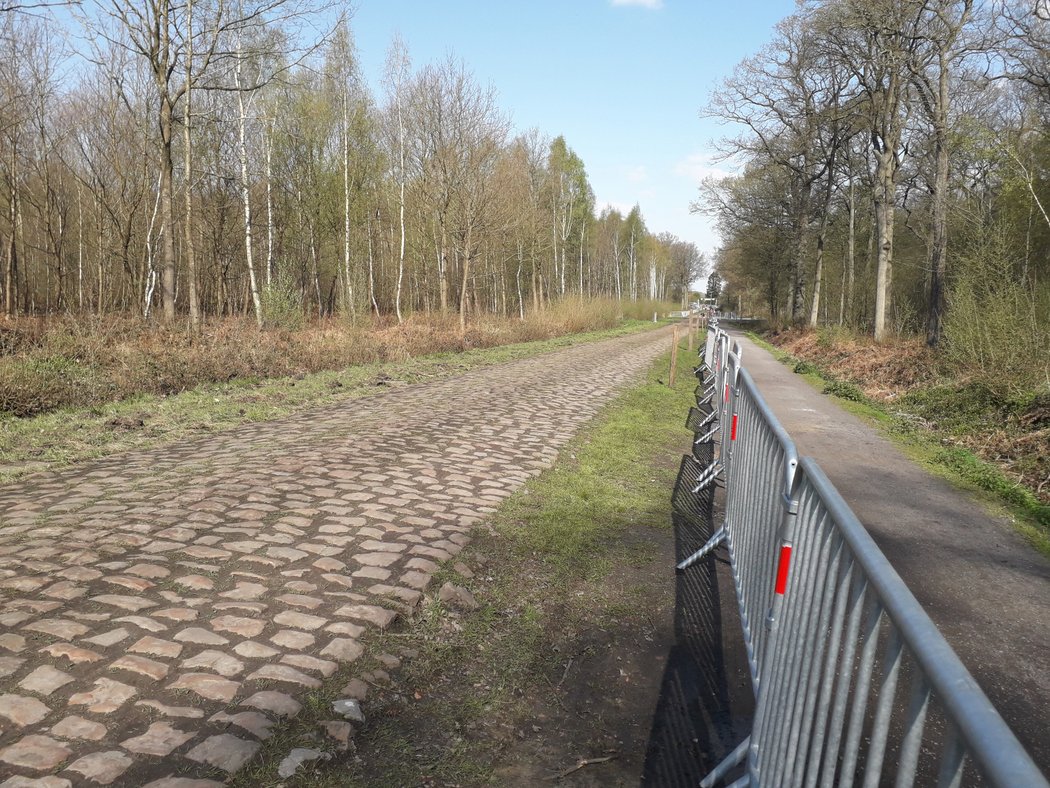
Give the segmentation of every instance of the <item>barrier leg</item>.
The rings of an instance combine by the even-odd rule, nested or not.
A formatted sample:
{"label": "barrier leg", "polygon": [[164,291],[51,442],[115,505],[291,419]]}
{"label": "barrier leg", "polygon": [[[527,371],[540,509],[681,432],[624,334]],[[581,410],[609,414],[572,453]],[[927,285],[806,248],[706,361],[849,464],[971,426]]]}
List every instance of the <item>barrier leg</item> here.
{"label": "barrier leg", "polygon": [[[694,445],[698,445],[706,442],[710,440],[719,430],[719,426],[715,425],[714,427],[710,429],[707,433],[699,437],[694,440]],[[701,427],[704,426],[702,423]]]}
{"label": "barrier leg", "polygon": [[[701,788],[711,788],[734,768],[744,762],[750,746],[750,735],[700,782]],[[748,785],[751,780],[746,776],[732,783],[731,788]]]}
{"label": "barrier leg", "polygon": [[716,463],[707,468],[696,480],[697,486],[692,489],[693,494],[698,493],[715,480],[722,471],[722,464]]}
{"label": "barrier leg", "polygon": [[676,569],[680,571],[685,569],[697,562],[721,544],[726,539],[726,530],[724,525],[708,540],[706,544],[693,554],[680,562],[676,565]]}

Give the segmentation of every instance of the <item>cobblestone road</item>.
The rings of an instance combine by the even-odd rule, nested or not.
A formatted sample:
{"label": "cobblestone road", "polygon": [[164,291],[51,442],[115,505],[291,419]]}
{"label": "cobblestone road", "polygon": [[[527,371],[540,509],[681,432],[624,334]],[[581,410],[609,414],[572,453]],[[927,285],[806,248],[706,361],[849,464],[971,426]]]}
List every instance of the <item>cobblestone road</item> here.
{"label": "cobblestone road", "polygon": [[432,383],[408,386],[310,413],[31,478],[0,491],[0,786],[118,785],[215,786],[253,757],[275,722],[298,713],[303,694],[360,657],[368,628],[385,628],[418,605],[440,563],[454,558],[467,542],[470,529],[524,482],[552,462],[559,448],[617,391],[637,376],[666,345],[666,330],[581,346]]}

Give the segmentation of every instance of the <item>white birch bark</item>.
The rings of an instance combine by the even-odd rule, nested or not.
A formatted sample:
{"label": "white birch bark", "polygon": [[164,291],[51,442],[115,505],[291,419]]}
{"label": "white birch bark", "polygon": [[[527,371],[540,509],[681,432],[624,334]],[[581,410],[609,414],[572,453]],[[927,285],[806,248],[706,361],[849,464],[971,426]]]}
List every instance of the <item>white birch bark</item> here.
{"label": "white birch bark", "polygon": [[241,193],[243,208],[244,229],[246,260],[251,298],[258,327],[262,328],[264,324],[259,290],[253,255],[253,240],[248,158],[246,135],[247,116],[242,79],[243,53],[238,39],[238,58],[234,72],[238,106],[238,147],[241,175]]}

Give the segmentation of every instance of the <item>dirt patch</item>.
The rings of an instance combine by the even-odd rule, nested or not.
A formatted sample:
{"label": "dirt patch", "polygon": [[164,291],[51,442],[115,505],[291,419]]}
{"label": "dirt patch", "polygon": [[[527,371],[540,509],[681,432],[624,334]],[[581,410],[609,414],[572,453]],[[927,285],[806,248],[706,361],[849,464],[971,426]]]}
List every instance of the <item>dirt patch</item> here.
{"label": "dirt patch", "polygon": [[637,785],[640,781],[666,659],[673,643],[673,537],[669,528],[642,524],[624,533],[605,576],[554,584],[541,563],[508,563],[496,536],[481,536],[470,552],[485,562],[471,584],[480,600],[502,600],[507,592],[494,577],[515,577],[514,587],[530,578],[534,583],[508,607],[488,605],[470,615],[444,609],[436,626],[400,638],[420,657],[406,665],[394,686],[373,689],[368,700],[369,715],[378,723],[359,732],[349,784],[450,786],[455,785],[535,785],[547,783],[575,786]]}

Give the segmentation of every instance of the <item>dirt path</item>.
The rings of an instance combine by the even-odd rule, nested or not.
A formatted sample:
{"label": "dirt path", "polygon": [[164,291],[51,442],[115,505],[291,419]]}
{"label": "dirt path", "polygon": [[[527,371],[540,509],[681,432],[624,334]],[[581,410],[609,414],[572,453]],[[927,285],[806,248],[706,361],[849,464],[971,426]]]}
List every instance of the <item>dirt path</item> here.
{"label": "dirt path", "polygon": [[818,392],[765,351],[735,333],[743,346],[743,361],[772,409],[795,441],[801,454],[815,457],[964,662],[1044,772],[1050,773],[1050,672],[1046,669],[1050,648],[1050,563],[1026,543],[1004,519],[992,516],[968,496],[914,464],[887,439]]}
{"label": "dirt path", "polygon": [[383,628],[418,604],[439,564],[459,554],[473,526],[530,477],[552,462],[559,448],[618,390],[635,379],[667,344],[667,331],[656,331],[578,347],[429,384],[394,389],[372,398],[148,452],[136,452],[0,488],[0,775],[1,785],[217,785],[252,757],[276,720],[298,713],[303,695],[337,672],[344,682],[369,627]]}

